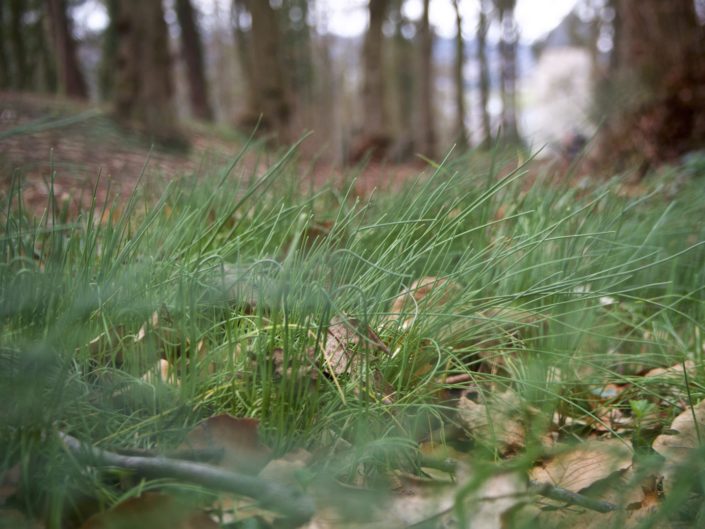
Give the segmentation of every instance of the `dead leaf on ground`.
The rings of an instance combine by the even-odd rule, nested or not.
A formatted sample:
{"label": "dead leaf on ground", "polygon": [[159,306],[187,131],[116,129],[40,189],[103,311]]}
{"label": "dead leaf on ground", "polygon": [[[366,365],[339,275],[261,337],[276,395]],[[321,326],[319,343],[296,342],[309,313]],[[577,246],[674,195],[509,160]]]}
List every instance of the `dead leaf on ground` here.
{"label": "dead leaf on ground", "polygon": [[7,469],[0,479],[0,506],[4,506],[8,499],[16,494],[21,481],[21,467],[19,463]]}
{"label": "dead leaf on ground", "polygon": [[265,466],[259,474],[259,477],[283,485],[295,485],[299,484],[298,475],[311,462],[313,457],[311,453],[303,449],[299,449],[288,453],[280,458],[272,460]]}
{"label": "dead leaf on ground", "polygon": [[[615,528],[626,529],[635,529],[657,512],[660,506],[660,501],[656,488],[656,481],[652,478],[648,478],[643,482],[638,482],[631,468],[623,472],[615,474],[609,480],[598,482],[593,486],[584,489],[582,493],[590,497],[596,497],[602,500],[624,507],[624,509],[606,513],[598,513],[594,511],[577,507],[567,508],[564,503],[551,500],[543,500],[544,508],[535,513],[536,526],[546,529],[560,528],[599,529]],[[656,529],[667,529],[670,525],[668,524],[647,525]]]}
{"label": "dead leaf on ground", "polygon": [[398,319],[403,314],[415,313],[418,305],[422,304],[425,308],[442,306],[450,301],[462,291],[462,287],[457,283],[445,278],[431,276],[427,276],[414,281],[408,289],[404,289],[394,300],[392,304],[391,311],[394,319]]}
{"label": "dead leaf on ground", "polygon": [[662,472],[664,490],[666,494],[673,488],[678,472],[682,472],[691,460],[696,449],[702,446],[705,439],[705,399],[692,408],[688,408],[673,420],[669,431],[656,437],[651,447],[666,459]]}
{"label": "dead leaf on ground", "polygon": [[82,525],[80,529],[218,529],[219,525],[203,512],[197,509],[182,497],[178,497],[160,493],[153,493],[149,492],[137,497],[130,498],[107,511],[95,515],[90,518]]}
{"label": "dead leaf on ground", "polygon": [[251,474],[255,474],[261,470],[271,458],[271,450],[262,443],[259,437],[258,429],[259,421],[251,418],[237,418],[227,414],[222,414],[204,420],[190,431],[180,448],[200,450],[223,450],[223,456],[219,464],[230,470]]}
{"label": "dead leaf on ground", "polygon": [[388,353],[388,349],[376,333],[368,325],[361,329],[359,321],[354,318],[344,318],[334,317],[331,321],[328,329],[324,353],[324,370],[336,375],[353,373],[359,369],[366,351],[376,350]]}
{"label": "dead leaf on ground", "polygon": [[502,454],[513,452],[524,448],[526,440],[526,429],[522,419],[527,411],[520,398],[511,389],[499,394],[492,394],[482,402],[478,403],[466,397],[461,397],[458,403],[458,415],[461,422],[471,437],[482,444],[489,446],[497,446]]}
{"label": "dead leaf on ground", "polygon": [[632,451],[622,441],[615,439],[607,439],[605,440],[593,440],[568,448],[545,463],[534,468],[530,473],[532,480],[541,483],[546,483],[564,488],[574,492],[578,492],[591,486],[597,482],[606,479],[616,472],[624,471],[632,466]]}

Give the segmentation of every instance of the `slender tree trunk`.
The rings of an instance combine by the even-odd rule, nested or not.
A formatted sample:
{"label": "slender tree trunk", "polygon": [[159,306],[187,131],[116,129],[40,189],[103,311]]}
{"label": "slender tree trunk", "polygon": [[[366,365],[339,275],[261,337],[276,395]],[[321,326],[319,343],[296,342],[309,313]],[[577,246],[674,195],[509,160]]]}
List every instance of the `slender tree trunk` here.
{"label": "slender tree trunk", "polygon": [[676,159],[685,152],[705,147],[705,29],[699,24],[693,0],[620,0],[617,4],[617,19],[620,25],[615,51],[616,60],[614,76],[620,104],[603,129],[598,151],[605,161],[622,163],[632,166],[640,159],[644,162],[642,175],[648,166]]}
{"label": "slender tree trunk", "polygon": [[464,68],[465,64],[465,44],[462,32],[462,25],[463,21],[460,9],[460,0],[453,0],[453,2],[456,18],[456,50],[454,74],[455,74],[456,118],[456,129],[455,133],[456,139],[462,150],[469,145],[468,136],[465,124],[466,113]]}
{"label": "slender tree trunk", "polygon": [[511,143],[518,142],[520,137],[518,132],[516,98],[517,60],[517,52],[518,32],[514,12],[516,0],[499,0],[498,11],[501,30],[500,49],[500,75],[502,106],[502,136],[504,140]]}
{"label": "slender tree trunk", "polygon": [[70,24],[66,10],[66,0],[45,0],[51,29],[59,76],[59,83],[60,89],[66,96],[85,100],[88,96],[87,87],[82,73],[79,67],[76,51],[76,44],[72,35]]}
{"label": "slender tree trunk", "polygon": [[185,140],[178,130],[175,111],[172,105],[173,83],[166,25],[161,1],[129,0],[120,0],[116,25],[119,42],[115,76],[115,87],[114,104],[117,117],[126,124],[135,127],[156,140],[181,146]]}
{"label": "slender tree trunk", "polygon": [[423,0],[423,10],[418,32],[419,44],[419,66],[418,70],[419,88],[419,127],[418,150],[427,157],[435,157],[436,141],[433,107],[433,84],[434,80],[433,69],[433,36],[429,18],[430,0]]}
{"label": "slender tree trunk", "polygon": [[30,54],[31,58],[30,63],[38,64],[37,80],[34,84],[35,88],[51,93],[56,93],[59,88],[59,82],[57,72],[57,59],[50,41],[52,37],[51,24],[46,15],[42,13],[30,29],[33,36],[33,53]]}
{"label": "slender tree trunk", "polygon": [[413,40],[404,36],[403,30],[404,26],[412,23],[404,17],[402,9],[405,0],[397,0],[394,5],[393,18],[395,22],[394,47],[394,77],[395,111],[397,116],[394,134],[395,141],[392,150],[392,156],[395,161],[403,161],[413,156],[415,139],[413,134],[414,128],[414,98],[416,86],[415,63],[415,48]]}
{"label": "slender tree trunk", "polygon": [[489,0],[480,0],[480,8],[476,39],[477,37],[477,60],[479,68],[478,76],[479,78],[480,102],[481,125],[482,135],[481,145],[486,148],[490,146],[492,139],[491,123],[488,108],[490,89],[490,78],[487,53],[487,41]]}
{"label": "slender tree trunk", "polygon": [[276,136],[275,141],[279,143],[285,143],[289,141],[289,128],[291,111],[281,63],[280,27],[276,13],[268,1],[254,0],[249,0],[248,5],[252,20],[252,45],[253,57],[252,80],[257,96],[258,108],[254,109],[257,114],[261,114],[262,118],[261,124],[264,129],[273,132]]}
{"label": "slender tree trunk", "polygon": [[203,49],[201,38],[196,23],[194,10],[190,0],[176,0],[176,11],[181,31],[182,55],[186,63],[191,109],[193,116],[201,120],[212,121],[213,113],[208,100],[208,93],[205,73]]}
{"label": "slender tree trunk", "polygon": [[382,29],[389,10],[390,4],[389,0],[369,0],[368,6],[369,16],[369,23],[363,46],[363,87],[362,91],[364,122],[363,133],[361,140],[354,150],[352,159],[359,159],[368,151],[373,150],[376,157],[384,157],[390,143],[390,132],[388,126],[388,114],[385,102],[385,73],[383,56],[384,38]]}
{"label": "slender tree trunk", "polygon": [[248,32],[243,26],[242,21],[244,17],[249,15],[246,0],[233,0],[232,5],[232,16],[234,39],[237,52],[241,76],[245,89],[247,97],[246,110],[238,120],[240,126],[249,127],[254,127],[260,116],[254,112],[260,106],[258,95],[254,83],[254,79],[252,55],[251,31]]}
{"label": "slender tree trunk", "polygon": [[21,90],[28,88],[29,82],[29,69],[27,61],[25,38],[22,19],[25,11],[24,6],[24,0],[10,0],[9,3],[10,40],[12,45],[12,58],[13,66],[12,85],[14,89]]}
{"label": "slender tree trunk", "polygon": [[102,36],[102,51],[101,60],[98,73],[98,84],[99,94],[102,100],[106,101],[112,99],[114,91],[115,77],[114,73],[116,67],[118,48],[119,45],[116,25],[119,9],[119,4],[120,0],[107,0],[106,4],[108,15],[108,24]]}
{"label": "slender tree trunk", "polygon": [[10,68],[8,50],[9,48],[5,32],[6,4],[0,1],[0,89],[4,89],[9,88],[11,84],[10,73]]}

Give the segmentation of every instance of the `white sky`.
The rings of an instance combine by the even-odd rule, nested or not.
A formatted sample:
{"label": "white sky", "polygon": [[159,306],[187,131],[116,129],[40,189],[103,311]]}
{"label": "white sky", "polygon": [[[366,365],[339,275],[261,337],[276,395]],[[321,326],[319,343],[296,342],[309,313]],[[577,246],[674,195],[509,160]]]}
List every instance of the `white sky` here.
{"label": "white sky", "polygon": [[[557,26],[560,22],[577,4],[578,0],[517,0],[516,15],[522,39],[526,42],[532,42],[541,37]],[[333,33],[346,36],[353,36],[361,34],[367,26],[367,0],[318,0],[319,9],[327,13],[328,29]],[[455,14],[451,0],[432,0],[430,14],[431,23],[439,35],[449,37],[455,35]],[[464,32],[469,37],[473,36],[477,20],[478,0],[461,0],[461,11],[464,17]],[[404,8],[405,14],[412,19],[419,18],[422,10],[422,0],[406,0]],[[213,0],[199,0],[205,2]]]}
{"label": "white sky", "polygon": [[[522,41],[532,42],[553,29],[576,4],[579,0],[517,0],[516,14]],[[324,16],[327,31],[343,36],[356,36],[363,33],[367,25],[367,0],[318,0],[316,3],[320,21]],[[455,16],[451,0],[431,0],[430,20],[438,35],[449,37],[455,35]],[[85,3],[74,11],[74,15],[79,19],[79,26],[83,25],[95,30],[103,28],[107,22],[105,9],[101,2],[91,1]],[[468,38],[472,37],[477,21],[478,0],[461,0],[461,8],[464,18],[464,32]],[[221,15],[229,12],[230,0],[195,0],[196,5],[206,14],[214,14],[214,3],[219,5]],[[407,16],[412,19],[419,18],[422,8],[422,0],[406,0],[404,11]]]}

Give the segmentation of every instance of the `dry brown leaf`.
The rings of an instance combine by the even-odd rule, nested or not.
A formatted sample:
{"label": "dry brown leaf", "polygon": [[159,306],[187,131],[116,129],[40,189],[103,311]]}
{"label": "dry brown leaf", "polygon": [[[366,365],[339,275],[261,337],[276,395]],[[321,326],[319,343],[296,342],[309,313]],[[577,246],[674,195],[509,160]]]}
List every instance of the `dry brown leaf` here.
{"label": "dry brown leaf", "polygon": [[705,399],[691,409],[687,409],[674,419],[668,432],[660,435],[654,440],[652,448],[666,459],[662,472],[664,490],[667,494],[672,488],[677,472],[692,459],[693,452],[702,445],[705,440]]}
{"label": "dry brown leaf", "polygon": [[387,347],[372,329],[368,326],[361,332],[359,321],[354,318],[343,319],[335,316],[331,321],[328,330],[324,353],[324,370],[335,375],[354,372],[359,369],[365,350],[380,350],[388,353]]}
{"label": "dry brown leaf", "polygon": [[[684,380],[684,367],[683,363],[679,363],[667,368],[655,368],[650,370],[644,374],[644,377],[649,378],[665,378],[671,380]],[[693,360],[684,361],[688,376],[692,378],[696,376],[696,366]]]}
{"label": "dry brown leaf", "polygon": [[632,464],[632,451],[622,442],[616,439],[609,439],[605,440],[592,440],[572,447],[554,457],[543,465],[535,467],[531,472],[531,478],[540,483],[546,483],[564,488],[574,492],[578,492],[591,486],[597,482],[606,479],[616,472],[628,469]]}
{"label": "dry brown leaf", "polygon": [[82,525],[80,529],[218,529],[219,525],[203,512],[196,509],[182,498],[160,493],[153,493],[149,492],[126,500],[109,510],[95,515],[90,518]]}
{"label": "dry brown leaf", "polygon": [[298,473],[310,463],[313,457],[311,453],[303,449],[299,449],[288,453],[278,459],[271,460],[262,470],[259,474],[259,477],[283,485],[296,485],[300,482],[297,478]]}
{"label": "dry brown leaf", "polygon": [[479,442],[491,446],[497,446],[500,452],[504,454],[522,449],[525,445],[526,437],[526,431],[522,419],[525,408],[517,395],[511,389],[499,394],[494,394],[481,403],[477,403],[465,397],[461,398],[458,403],[458,413],[460,421],[467,430],[470,436]]}
{"label": "dry brown leaf", "polygon": [[259,420],[248,418],[237,418],[227,414],[222,414],[207,419],[199,423],[187,436],[181,447],[194,450],[223,450],[223,456],[220,464],[227,469],[246,473],[255,474],[261,470],[271,458],[271,450],[260,442],[258,430]]}
{"label": "dry brown leaf", "polygon": [[[539,512],[536,517],[537,526],[543,529],[561,528],[596,529],[614,528],[627,529],[636,529],[643,522],[654,514],[660,506],[660,500],[657,493],[655,480],[649,478],[643,483],[636,482],[634,472],[630,469],[621,473],[615,474],[613,479],[596,483],[596,487],[589,487],[583,491],[585,495],[603,500],[623,507],[625,509],[607,513],[597,513],[588,509],[576,508],[567,509],[564,504],[559,502],[547,501],[548,505],[552,508]],[[657,524],[648,526],[660,529],[667,529],[668,525]]]}
{"label": "dry brown leaf", "polygon": [[461,292],[461,286],[457,283],[447,279],[431,276],[427,276],[414,281],[409,288],[404,290],[394,299],[391,309],[391,313],[397,317],[404,313],[414,312],[417,305],[423,303],[426,309],[430,306],[440,306],[446,304]]}

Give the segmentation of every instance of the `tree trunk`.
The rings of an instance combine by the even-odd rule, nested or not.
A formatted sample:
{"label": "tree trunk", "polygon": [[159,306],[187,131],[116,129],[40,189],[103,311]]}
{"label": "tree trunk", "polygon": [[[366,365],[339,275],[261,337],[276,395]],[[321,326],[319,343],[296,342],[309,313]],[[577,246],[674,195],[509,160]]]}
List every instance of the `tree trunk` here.
{"label": "tree trunk", "polygon": [[27,61],[25,37],[22,19],[25,11],[23,0],[9,0],[10,41],[12,46],[12,60],[13,64],[12,87],[17,90],[22,90],[28,88],[29,82],[29,69]]}
{"label": "tree trunk", "polygon": [[114,106],[117,117],[126,124],[132,126],[158,141],[182,146],[184,139],[178,131],[175,112],[172,103],[173,85],[166,23],[164,19],[161,1],[129,0],[120,0],[118,8],[116,27],[119,44],[116,64]]}
{"label": "tree trunk", "polygon": [[116,65],[119,42],[116,27],[120,0],[107,0],[106,4],[108,16],[108,24],[102,35],[102,53],[98,73],[98,89],[101,99],[105,101],[112,99],[114,91],[115,77],[114,73]]}
{"label": "tree trunk", "polygon": [[60,90],[67,96],[79,99],[86,99],[88,95],[87,87],[78,63],[76,51],[76,44],[72,35],[70,24],[66,10],[66,0],[45,0],[52,34],[58,72]]}
{"label": "tree trunk", "polygon": [[369,16],[369,23],[363,46],[363,82],[362,95],[364,122],[362,135],[352,152],[351,159],[356,162],[369,152],[373,153],[375,157],[381,158],[385,157],[391,141],[388,125],[388,115],[385,103],[385,73],[383,55],[384,42],[383,25],[388,13],[390,5],[389,0],[369,0],[368,6]]}
{"label": "tree trunk", "polygon": [[453,4],[456,17],[456,50],[454,70],[455,77],[456,115],[456,130],[455,132],[456,140],[463,151],[469,145],[468,136],[465,124],[466,113],[464,69],[465,63],[465,44],[462,32],[462,17],[460,9],[460,0],[453,0]]}
{"label": "tree trunk", "polygon": [[5,89],[10,87],[10,66],[8,52],[8,48],[9,48],[5,33],[5,4],[0,1],[0,89]]}
{"label": "tree trunk", "polygon": [[489,9],[488,0],[480,0],[480,8],[476,39],[477,37],[477,58],[479,69],[478,75],[479,79],[480,101],[482,139],[481,144],[483,147],[488,148],[492,141],[492,135],[490,119],[488,108],[490,89],[490,78],[487,53],[487,40],[488,22],[487,13]]}
{"label": "tree trunk", "polygon": [[402,8],[405,0],[395,0],[391,18],[395,21],[395,30],[393,46],[394,56],[394,84],[393,91],[396,97],[392,100],[396,103],[394,110],[396,114],[396,124],[394,132],[394,143],[390,155],[394,161],[403,161],[413,157],[415,140],[414,133],[414,99],[416,84],[414,63],[415,53],[415,48],[413,40],[404,34],[404,27],[410,27],[411,23],[403,14]]}
{"label": "tree trunk", "polygon": [[247,98],[245,113],[238,118],[238,125],[245,127],[254,127],[260,117],[255,113],[255,109],[259,108],[258,97],[255,89],[252,56],[251,30],[249,33],[243,26],[242,21],[244,17],[250,15],[245,0],[233,0],[232,5],[232,17],[235,46],[237,51],[240,69],[240,73],[244,84]]}
{"label": "tree trunk", "polygon": [[423,0],[423,10],[418,32],[419,44],[419,67],[418,71],[419,101],[419,128],[418,149],[420,153],[430,158],[435,157],[436,142],[433,107],[433,84],[434,80],[432,55],[433,49],[433,36],[429,18],[430,0]]}
{"label": "tree trunk", "polygon": [[693,0],[620,0],[617,4],[619,27],[615,51],[615,78],[620,104],[608,118],[598,143],[598,154],[604,162],[632,165],[641,159],[643,174],[648,166],[676,159],[685,152],[705,147],[705,31],[698,21]]}
{"label": "tree trunk", "polygon": [[285,143],[289,141],[290,105],[288,99],[281,62],[280,29],[276,12],[267,1],[257,0],[249,0],[248,5],[252,20],[252,80],[256,97],[254,111],[261,116],[262,129],[273,132],[277,143]]}
{"label": "tree trunk", "polygon": [[518,130],[517,119],[516,94],[518,29],[514,15],[516,0],[499,0],[497,3],[501,34],[499,46],[500,52],[500,88],[502,103],[502,139],[507,142],[512,143],[518,142],[520,138]]}
{"label": "tree trunk", "polygon": [[208,93],[205,73],[202,41],[196,24],[194,10],[190,0],[176,0],[175,7],[181,31],[182,55],[186,63],[187,77],[189,88],[190,102],[192,115],[198,119],[212,121],[213,113],[208,100]]}

